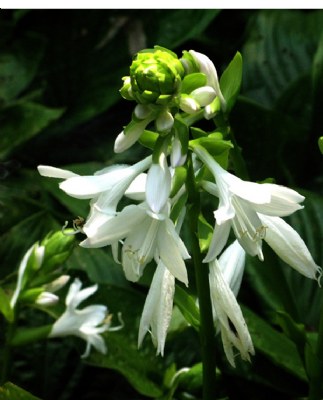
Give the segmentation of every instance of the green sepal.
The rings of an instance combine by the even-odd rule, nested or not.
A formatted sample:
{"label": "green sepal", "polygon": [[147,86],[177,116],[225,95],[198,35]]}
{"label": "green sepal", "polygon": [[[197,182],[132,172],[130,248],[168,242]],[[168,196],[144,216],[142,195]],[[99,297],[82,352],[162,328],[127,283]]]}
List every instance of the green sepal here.
{"label": "green sepal", "polygon": [[30,328],[26,328],[18,329],[15,333],[15,334],[11,340],[10,344],[15,347],[24,345],[38,341],[44,339],[46,339],[50,333],[52,329],[52,325],[47,325],[45,326],[36,327]]}
{"label": "green sepal", "polygon": [[167,105],[169,104],[171,99],[174,96],[166,94],[161,94],[163,95],[159,95],[158,99],[156,100],[156,104],[159,105]]}
{"label": "green sepal", "polygon": [[241,84],[242,80],[242,70],[243,64],[241,55],[238,51],[223,73],[220,79],[220,85],[221,91],[226,101],[226,108],[225,112],[228,114],[231,110],[235,102],[240,91]]}
{"label": "green sepal", "polygon": [[144,130],[142,134],[139,139],[139,143],[143,146],[152,150],[154,149],[156,142],[159,136],[157,133],[149,130]]}
{"label": "green sepal", "polygon": [[318,140],[318,144],[321,154],[323,154],[323,136],[321,136]]}
{"label": "green sepal", "polygon": [[19,302],[22,303],[30,303],[34,304],[38,298],[44,290],[44,288],[40,287],[36,287],[38,288],[34,288],[26,290],[21,292],[19,296]]}
{"label": "green sepal", "polygon": [[4,290],[0,287],[0,311],[4,316],[8,322],[12,323],[14,319],[14,314],[13,310],[10,305],[10,300],[8,296]]}
{"label": "green sepal", "polygon": [[191,140],[189,143],[189,147],[193,149],[194,149],[195,146],[201,146],[205,148],[212,156],[217,156],[230,149],[233,148],[231,141],[228,141],[220,139],[216,139],[213,137],[207,136],[209,137],[202,137],[198,139]]}
{"label": "green sepal", "polygon": [[134,100],[133,96],[130,95],[129,90],[130,88],[131,90],[131,85],[130,81],[127,84],[126,81],[128,79],[130,80],[130,77],[128,76],[126,76],[121,79],[124,81],[123,85],[119,91],[122,97],[127,100]]}
{"label": "green sepal", "polygon": [[75,235],[68,234],[75,232],[70,229],[63,232],[61,231],[50,233],[41,241],[41,245],[45,246],[45,254],[41,271],[43,273],[49,272],[51,270],[55,267],[62,264],[70,255],[75,244]]}
{"label": "green sepal", "polygon": [[198,308],[195,301],[183,288],[176,284],[176,288],[174,297],[174,301],[180,310],[187,322],[197,330],[199,330],[200,324],[200,317]]}
{"label": "green sepal", "polygon": [[196,72],[185,76],[183,80],[182,79],[181,93],[189,94],[194,90],[196,89],[207,85],[207,78],[205,74],[200,72]]}
{"label": "green sepal", "polygon": [[187,124],[184,121],[179,114],[177,114],[174,119],[174,129],[177,135],[177,136],[181,143],[181,154],[183,155],[187,154],[188,149],[189,133],[189,128]]}
{"label": "green sepal", "polygon": [[207,222],[202,213],[200,213],[198,220],[198,234],[200,249],[202,253],[205,253],[208,249],[209,248],[212,237],[213,231],[213,227]]}
{"label": "green sepal", "polygon": [[209,134],[200,128],[194,127],[190,127],[190,131],[193,138],[194,139],[198,139],[202,137],[207,137],[208,135]]}
{"label": "green sepal", "polygon": [[187,175],[187,171],[186,167],[182,166],[180,166],[175,168],[174,175],[172,181],[172,186],[170,196],[170,198],[174,197],[178,192],[183,185],[185,184]]}

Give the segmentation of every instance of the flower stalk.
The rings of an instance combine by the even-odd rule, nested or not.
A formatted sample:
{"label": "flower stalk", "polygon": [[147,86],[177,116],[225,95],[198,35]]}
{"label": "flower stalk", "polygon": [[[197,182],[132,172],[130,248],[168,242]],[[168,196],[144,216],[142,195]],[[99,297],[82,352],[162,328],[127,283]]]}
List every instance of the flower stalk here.
{"label": "flower stalk", "polygon": [[209,281],[209,270],[207,265],[202,263],[203,257],[200,250],[198,235],[198,218],[200,211],[200,196],[196,186],[194,172],[191,157],[188,161],[188,171],[187,182],[188,200],[189,204],[188,209],[189,228],[191,243],[191,250],[195,273],[197,291],[199,300],[200,318],[200,333],[201,354],[203,369],[203,400],[215,400],[216,363],[215,348],[215,334],[212,310]]}

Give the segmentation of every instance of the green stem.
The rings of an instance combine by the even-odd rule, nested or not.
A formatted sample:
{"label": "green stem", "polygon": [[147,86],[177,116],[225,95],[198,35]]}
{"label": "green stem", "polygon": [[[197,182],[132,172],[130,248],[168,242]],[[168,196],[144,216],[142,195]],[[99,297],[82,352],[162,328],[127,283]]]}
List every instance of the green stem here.
{"label": "green stem", "polygon": [[315,354],[316,358],[316,364],[314,370],[309,378],[309,395],[308,400],[321,400],[323,397],[323,385],[322,381],[323,373],[323,307],[322,305],[318,332],[318,337],[316,345],[316,350]]}
{"label": "green stem", "polygon": [[6,337],[5,344],[2,356],[1,365],[0,381],[0,385],[3,385],[9,378],[11,370],[12,360],[12,349],[10,343],[15,330],[16,325],[15,320],[13,323],[9,323],[7,326],[6,331]]}
{"label": "green stem", "polygon": [[203,368],[203,400],[215,400],[216,363],[215,352],[215,334],[210,293],[209,278],[209,272],[207,264],[202,263],[202,255],[200,249],[198,235],[198,220],[200,212],[200,196],[196,187],[194,173],[191,158],[188,161],[188,169],[187,186],[189,206],[188,213],[190,228],[191,246],[192,256],[194,265],[197,290],[199,302],[200,314],[200,332],[201,353]]}
{"label": "green stem", "polygon": [[235,173],[242,179],[247,180],[249,180],[249,175],[247,167],[244,158],[242,157],[241,148],[239,147],[237,142],[233,131],[231,127],[229,129],[229,136],[231,141],[234,146],[231,152],[231,154],[234,166]]}

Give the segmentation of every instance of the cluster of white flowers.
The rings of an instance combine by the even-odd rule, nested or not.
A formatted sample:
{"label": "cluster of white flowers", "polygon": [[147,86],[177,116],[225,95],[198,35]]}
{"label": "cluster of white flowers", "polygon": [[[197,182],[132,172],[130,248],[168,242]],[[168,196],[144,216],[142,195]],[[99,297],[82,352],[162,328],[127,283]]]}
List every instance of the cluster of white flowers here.
{"label": "cluster of white flowers", "polygon": [[[167,131],[171,138],[167,140],[150,156],[133,165],[114,165],[97,172],[92,176],[80,176],[69,171],[47,166],[39,166],[38,171],[43,176],[63,179],[59,187],[70,196],[80,199],[90,199],[91,210],[82,229],[87,238],[79,244],[84,247],[93,248],[111,245],[115,261],[122,264],[126,278],[134,283],[141,277],[147,264],[154,260],[157,266],[147,297],[140,323],[138,343],[141,344],[146,333],[150,331],[158,353],[163,354],[167,332],[171,318],[176,279],[185,285],[189,284],[185,261],[191,257],[179,234],[185,213],[185,204],[181,204],[181,210],[174,219],[172,212],[185,195],[186,187],[184,182],[174,196],[171,197],[175,166],[184,165],[186,158],[181,142],[170,124]],[[261,184],[243,181],[222,168],[208,151],[201,145],[191,146],[195,161],[200,160],[213,175],[214,181],[203,181],[200,187],[218,198],[218,208],[214,211],[215,225],[212,240],[204,261],[209,264],[209,278],[214,319],[221,334],[226,355],[230,363],[234,365],[233,346],[239,351],[243,359],[249,359],[249,355],[254,353],[251,337],[236,298],[242,277],[246,253],[252,256],[256,255],[263,261],[262,243],[264,239],[284,261],[303,275],[315,280],[320,272],[305,244],[296,231],[280,218],[289,215],[302,208],[300,204],[305,198],[295,191],[282,186],[267,183]],[[87,355],[91,343],[104,353],[104,345],[98,334],[109,328],[106,324],[94,329],[96,334],[89,336],[86,320],[91,320],[90,329],[92,333],[91,311],[96,323],[103,320],[104,309],[98,305],[76,313],[75,308],[85,296],[85,291],[74,296],[81,286],[77,280],[71,288],[66,300],[67,311],[54,326],[52,336],[58,336],[72,320],[80,336],[88,341]],[[208,90],[195,91],[192,96],[182,100],[180,107],[189,113],[204,106],[204,116],[208,119],[214,115],[214,102],[216,97],[223,111],[227,105],[221,92],[215,68],[210,59],[203,54],[192,51],[190,53],[199,69],[206,76]],[[122,152],[137,142],[147,124],[145,123],[120,134],[115,141],[115,152]],[[124,195],[135,202],[119,210],[118,205]],[[231,226],[237,240],[223,252],[228,240]],[[136,109],[137,114],[144,110],[140,104]],[[162,138],[167,136],[163,130]],[[87,289],[94,292],[94,287]]]}

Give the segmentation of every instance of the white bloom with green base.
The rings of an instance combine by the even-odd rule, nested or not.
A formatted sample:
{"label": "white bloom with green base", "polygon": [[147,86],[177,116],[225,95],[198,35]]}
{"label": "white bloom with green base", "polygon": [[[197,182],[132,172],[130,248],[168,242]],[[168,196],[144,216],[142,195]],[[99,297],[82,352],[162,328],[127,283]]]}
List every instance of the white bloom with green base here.
{"label": "white bloom with green base", "polygon": [[160,354],[163,356],[167,332],[171,319],[173,307],[173,300],[175,289],[175,278],[160,260],[159,262],[153,278],[146,300],[140,322],[138,340],[138,347],[140,347],[145,336],[148,331],[150,332],[154,344],[157,348],[157,355]]}
{"label": "white bloom with green base", "polygon": [[239,288],[243,272],[244,264],[244,251],[238,243],[234,242],[223,254],[219,260],[215,259],[209,264],[209,276],[211,299],[214,317],[216,323],[221,334],[224,350],[227,358],[230,364],[235,368],[234,353],[233,348],[238,349],[243,360],[250,360],[250,355],[254,355],[254,349],[250,335],[240,307],[235,296]]}
{"label": "white bloom with green base", "polygon": [[100,334],[106,331],[110,330],[110,321],[107,317],[107,307],[103,305],[91,305],[81,309],[77,309],[80,303],[93,294],[98,289],[98,284],[81,290],[82,284],[79,279],[75,279],[73,283],[71,284],[65,301],[66,307],[65,311],[54,324],[49,335],[50,338],[58,337],[62,337],[70,335],[78,336],[87,342],[86,350],[82,356],[82,358],[87,357],[90,353],[91,346],[101,353],[106,354],[107,348],[103,338]]}
{"label": "white bloom with green base", "polygon": [[286,187],[274,184],[259,184],[242,180],[223,169],[203,147],[197,147],[193,149],[200,159],[204,162],[215,177],[216,183],[208,182],[202,183],[205,189],[219,198],[219,207],[214,213],[216,222],[209,250],[204,261],[209,262],[219,255],[225,245],[232,227],[239,242],[248,254],[253,256],[258,255],[259,259],[263,261],[262,244],[264,239],[282,259],[299,272],[308,277],[315,279],[321,271],[320,267],[316,265],[304,242],[295,230],[279,217],[287,216],[304,207],[298,203],[303,201],[304,197],[295,191]]}

